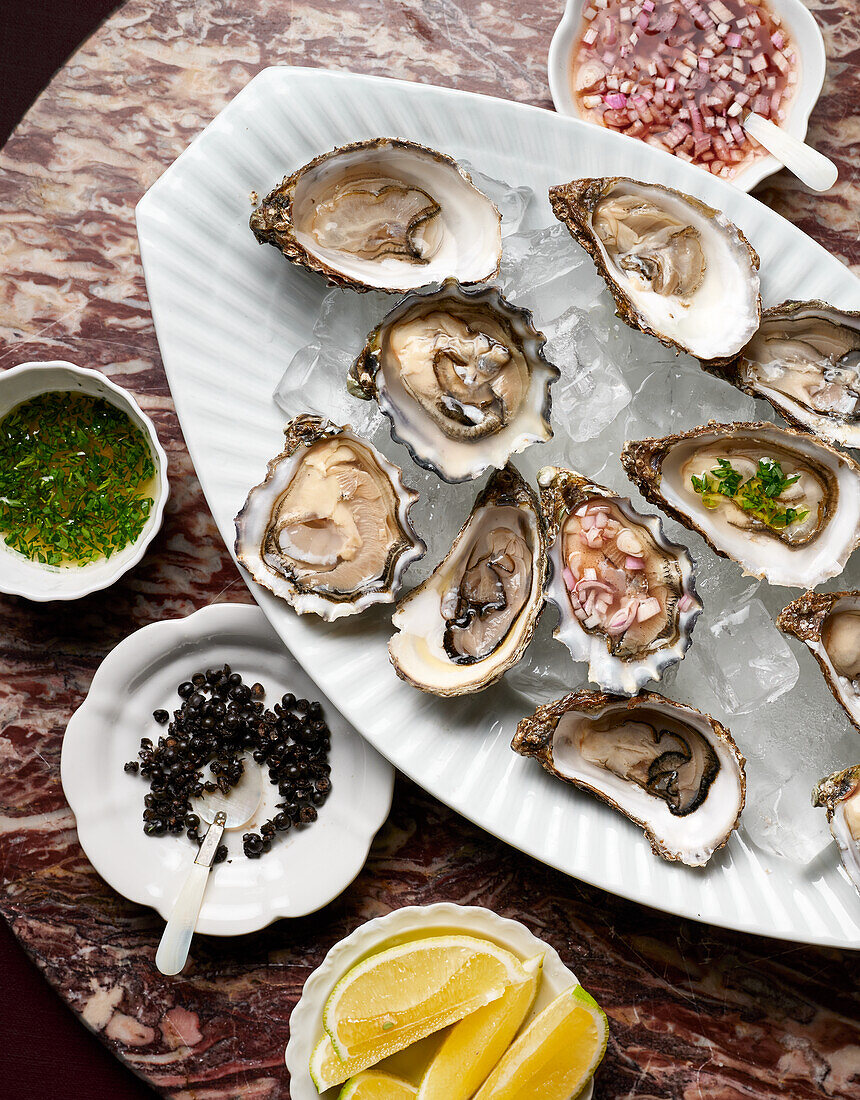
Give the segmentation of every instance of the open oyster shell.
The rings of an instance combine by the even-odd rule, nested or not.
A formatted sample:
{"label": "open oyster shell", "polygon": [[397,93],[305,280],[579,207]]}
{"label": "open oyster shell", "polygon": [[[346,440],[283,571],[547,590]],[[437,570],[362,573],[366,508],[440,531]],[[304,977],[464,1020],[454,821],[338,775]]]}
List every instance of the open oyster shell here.
{"label": "open oyster shell", "polygon": [[831,832],[837,844],[843,865],[853,885],[860,893],[860,763],[826,777],[813,790],[813,805],[825,808]]}
{"label": "open oyster shell", "polygon": [[650,680],[660,680],[666,669],[681,661],[690,645],[693,626],[703,608],[694,586],[695,565],[686,548],[667,540],[658,516],[641,514],[629,500],[573,471],[545,466],[538,474],[542,510],[548,530],[550,574],[546,597],[557,607],[560,619],[553,635],[568,646],[574,661],[589,661],[588,678],[608,691],[631,696]]}
{"label": "open oyster shell", "polygon": [[820,301],[789,301],[764,311],[758,330],[736,359],[723,367],[703,366],[752,396],[767,400],[776,411],[796,427],[810,431],[828,441],[860,448],[860,312],[844,311]]}
{"label": "open oyster shell", "polygon": [[543,590],[546,570],[545,537],[535,493],[511,465],[492,474],[447,555],[425,581],[401,600],[391,621],[397,632],[389,642],[390,657],[398,676],[422,690],[444,697],[480,691],[494,683],[521,659],[534,632],[544,604]]}
{"label": "open oyster shell", "polygon": [[560,375],[559,369],[544,359],[544,336],[534,326],[531,313],[506,301],[496,287],[464,287],[451,278],[438,290],[411,293],[395,306],[372,333],[349,373],[348,387],[353,396],[375,400],[391,422],[391,437],[407,446],[414,460],[450,482],[472,480],[491,467],[502,468],[511,455],[552,437],[550,388]]}
{"label": "open oyster shell", "polygon": [[[781,586],[812,587],[840,573],[860,539],[860,466],[841,452],[807,434],[763,422],[720,424],[712,422],[677,435],[626,442],[620,458],[627,474],[645,497],[689,528],[701,534],[715,552],[736,562],[748,574]],[[744,485],[757,473],[759,461],[778,464],[786,479],[799,479],[771,498],[760,487],[755,494],[765,509],[771,509],[770,524],[717,492],[704,494],[693,488],[692,477],[707,478],[709,486],[715,484],[713,473],[721,461],[729,463]]]}
{"label": "open oyster shell", "polygon": [[381,138],[347,145],[317,157],[283,180],[252,213],[249,225],[260,243],[272,243],[291,261],[323,275],[331,285],[356,289],[402,292],[453,276],[464,282],[481,282],[497,274],[501,255],[501,217],[495,205],[471,183],[470,177],[448,156],[410,141]]}
{"label": "open oyster shell", "polygon": [[314,613],[329,621],[361,612],[373,604],[393,602],[406,568],[424,554],[425,546],[412,527],[408,513],[419,494],[403,485],[400,470],[348,427],[339,427],[317,416],[303,414],[285,426],[286,449],[269,463],[266,479],[252,489],[236,520],[235,555],[256,581],[287,601],[298,613]]}
{"label": "open oyster shell", "polygon": [[549,189],[552,211],[590,255],[616,301],[618,314],[630,325],[703,360],[725,360],[737,354],[755,332],[760,319],[759,258],[741,231],[725,215],[692,197],[665,186],[618,177],[579,180]]}
{"label": "open oyster shell", "polygon": [[548,772],[599,798],[643,828],[655,854],[692,866],[702,866],[726,843],[741,814],[745,798],[745,762],[727,729],[707,714],[649,691],[628,699],[600,692],[578,691],[541,707],[519,723],[511,746],[519,755],[536,757]]}
{"label": "open oyster shell", "polygon": [[806,644],[817,661],[832,693],[845,710],[853,725],[860,733],[860,590],[822,593],[807,592],[786,607],[777,618],[777,625],[783,632],[795,636]]}

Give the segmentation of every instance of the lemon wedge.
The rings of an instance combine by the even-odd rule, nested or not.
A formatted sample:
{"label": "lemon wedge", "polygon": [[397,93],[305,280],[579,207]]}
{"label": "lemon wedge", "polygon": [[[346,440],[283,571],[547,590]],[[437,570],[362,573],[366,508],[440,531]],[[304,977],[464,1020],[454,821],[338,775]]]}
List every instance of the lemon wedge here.
{"label": "lemon wedge", "polygon": [[418,1100],[468,1100],[481,1085],[507,1049],[533,1004],[542,973],[543,955],[538,955],[522,964],[527,976],[524,981],[510,986],[500,998],[479,1009],[452,1026],[423,1076],[418,1093]]}
{"label": "lemon wedge", "polygon": [[413,1085],[395,1076],[377,1071],[372,1071],[359,1074],[349,1080],[338,1096],[338,1100],[414,1100],[417,1090]]}
{"label": "lemon wedge", "polygon": [[468,936],[448,935],[416,939],[373,955],[353,967],[334,988],[323,1010],[323,1025],[340,1060],[372,1057],[371,1065],[500,998],[510,985],[523,982],[527,975],[517,957],[489,941]]}
{"label": "lemon wedge", "polygon": [[591,996],[579,985],[565,991],[541,1012],[512,1044],[475,1096],[474,1100],[521,1100],[526,1097],[538,1097],[542,1100],[568,1100],[579,1095],[594,1074],[606,1050],[608,1031],[606,1016]]}

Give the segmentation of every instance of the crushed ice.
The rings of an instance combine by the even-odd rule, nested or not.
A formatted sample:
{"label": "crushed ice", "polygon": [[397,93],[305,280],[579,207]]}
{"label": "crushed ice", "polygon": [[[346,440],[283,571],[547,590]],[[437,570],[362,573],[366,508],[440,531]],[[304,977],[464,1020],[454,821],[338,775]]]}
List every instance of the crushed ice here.
{"label": "crushed ice", "polygon": [[[547,336],[546,354],[563,372],[553,391],[553,441],[531,447],[514,461],[533,484],[538,467],[550,463],[572,467],[632,498],[637,508],[654,513],[625,477],[618,459],[624,440],[681,431],[709,420],[776,419],[769,408],[701,370],[697,362],[628,327],[616,317],[614,303],[588,257],[560,224],[524,231],[534,193],[527,187],[513,189],[467,166],[476,184],[496,202],[503,216],[504,253],[499,281],[507,298],[533,311],[536,326]],[[831,843],[824,813],[811,807],[810,790],[821,777],[857,760],[856,733],[828,691],[815,662],[799,642],[785,640],[774,624],[776,613],[798,593],[744,577],[737,566],[713,554],[700,537],[662,516],[668,537],[687,546],[698,564],[697,586],[705,604],[688,657],[656,688],[712,714],[730,728],[747,761],[747,800],[741,826],[747,837],[763,851],[807,866]],[[416,584],[444,556],[483,482],[440,486],[439,478],[411,462],[405,448],[391,442],[387,422],[374,403],[353,398],[346,390],[345,377],[365,338],[395,302],[389,295],[336,290],[325,294],[314,329],[314,340],[294,354],[274,395],[287,417],[309,410],[349,424],[404,469],[404,480],[422,494],[412,514],[429,552],[410,574]],[[522,698],[523,710],[587,684],[584,665],[572,665],[565,648],[551,637],[557,612],[548,606],[522,662],[506,675],[505,684]],[[855,562],[830,587],[860,587],[860,554]]]}

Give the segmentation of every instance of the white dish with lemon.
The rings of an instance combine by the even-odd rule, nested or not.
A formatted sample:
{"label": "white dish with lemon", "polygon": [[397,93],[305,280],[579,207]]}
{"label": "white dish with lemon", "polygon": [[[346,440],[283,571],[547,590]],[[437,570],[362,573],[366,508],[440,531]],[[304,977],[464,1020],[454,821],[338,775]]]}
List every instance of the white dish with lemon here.
{"label": "white dish with lemon", "polygon": [[[313,1100],[317,1097],[368,1100],[374,1097],[449,1097],[445,1081],[449,1066],[458,1066],[458,1087],[473,1061],[472,1050],[484,1053],[482,1064],[474,1068],[476,1096],[484,1097],[482,1082],[490,1074],[488,1097],[504,1096],[517,1072],[528,1071],[527,1045],[553,1025],[552,1012],[532,1028],[532,1023],[567,990],[587,998],[572,971],[564,964],[556,951],[518,922],[501,917],[487,909],[442,903],[424,907],[407,907],[371,921],[334,946],[308,980],[290,1019],[290,1039],[285,1054],[292,1100]],[[462,992],[471,999],[472,1011],[457,1010],[448,1003],[447,1029],[427,1034],[428,1024],[412,1021],[409,1035],[397,1014],[381,1018],[386,1038],[375,1046],[368,1034],[339,1027],[339,1019],[354,1020],[348,999],[359,989],[371,988],[383,954],[388,967],[404,959],[404,975],[421,968],[423,954],[436,963],[445,952],[466,952],[479,941],[486,943],[486,951],[473,964],[486,982],[483,1006],[476,990]],[[591,1080],[576,1091],[581,1100],[591,1100]],[[377,1056],[387,1042],[396,1052],[380,1061]],[[379,985],[387,998],[392,984],[389,977]],[[505,985],[504,993],[490,988],[496,980]],[[340,1066],[333,1038],[346,1062]],[[504,1065],[512,1051],[518,1065]]]}

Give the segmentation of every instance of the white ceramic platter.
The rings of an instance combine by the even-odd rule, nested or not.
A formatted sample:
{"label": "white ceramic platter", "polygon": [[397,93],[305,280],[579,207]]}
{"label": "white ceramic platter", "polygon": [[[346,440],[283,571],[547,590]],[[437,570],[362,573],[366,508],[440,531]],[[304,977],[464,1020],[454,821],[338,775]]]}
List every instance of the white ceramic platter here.
{"label": "white ceramic platter", "polygon": [[313,912],[337,896],[361,870],[374,835],[388,815],[393,791],[393,769],[345,720],[298,665],[256,605],[215,604],[184,618],[153,623],[129,636],[108,655],[98,669],[86,699],[70,720],[63,742],[61,770],[63,790],[76,818],[79,840],[89,860],[108,884],[132,901],[154,907],[166,920],[197,850],[185,836],[146,837],[142,829],[143,798],[149,786],[140,777],[123,772],[123,763],[136,757],[141,737],[155,739],[166,730],[152,719],[154,709],[174,710],[180,704],[175,688],[195,672],[228,663],[249,685],[259,680],[266,689],[265,703],[270,707],[286,692],[321,701],[331,733],[332,791],[313,826],[279,835],[268,854],[251,861],[242,854],[241,833],[256,828],[273,813],[279,795],[268,783],[259,810],[246,827],[223,837],[230,853],[226,862],[213,866],[196,931],[222,936],[259,930],[278,917],[297,917]]}
{"label": "white ceramic platter", "polygon": [[[481,907],[440,903],[435,905],[405,907],[366,923],[332,947],[321,964],[307,979],[301,997],[290,1016],[290,1039],[285,1052],[286,1063],[290,1073],[290,1093],[292,1100],[316,1100],[319,1096],[307,1070],[310,1057],[323,1032],[322,1014],[325,1003],[340,978],[350,969],[369,956],[412,939],[435,935],[458,934],[476,935],[506,948],[523,961],[543,954],[542,977],[535,1002],[524,1026],[566,989],[580,983],[554,949],[536,937],[523,925]],[[408,1051],[385,1063],[391,1072],[411,1078]],[[590,1082],[578,1100],[591,1100],[594,1085]],[[322,1093],[327,1099],[337,1097],[338,1088]],[[422,1046],[430,1057],[431,1040]]]}
{"label": "white ceramic platter", "polygon": [[[291,356],[308,341],[326,287],[321,280],[289,264],[272,248],[258,246],[247,226],[252,191],[262,195],[288,172],[335,145],[377,136],[404,136],[466,160],[491,176],[536,190],[532,229],[553,224],[546,189],[580,176],[626,174],[678,187],[729,213],[761,253],[765,304],[791,297],[820,297],[848,309],[860,302],[860,285],[838,260],[756,200],[665,153],[599,128],[540,109],[433,87],[307,69],[272,68],[256,77],[158,180],[137,207],[139,236],[149,295],[168,378],[185,435],[210,507],[228,546],[234,545],[233,518],[282,445],[283,416],[271,396]],[[423,695],[397,679],[387,660],[390,615],[380,612],[330,625],[295,613],[269,593],[255,586],[253,594],[293,653],[348,718],[385,756],[436,796],[498,837],[569,874],[645,904],[719,925],[808,942],[849,946],[860,945],[860,904],[835,858],[803,867],[761,854],[737,834],[704,872],[654,858],[642,833],[611,810],[560,783],[508,748],[516,723],[527,709],[502,687],[472,698],[446,701]]]}

